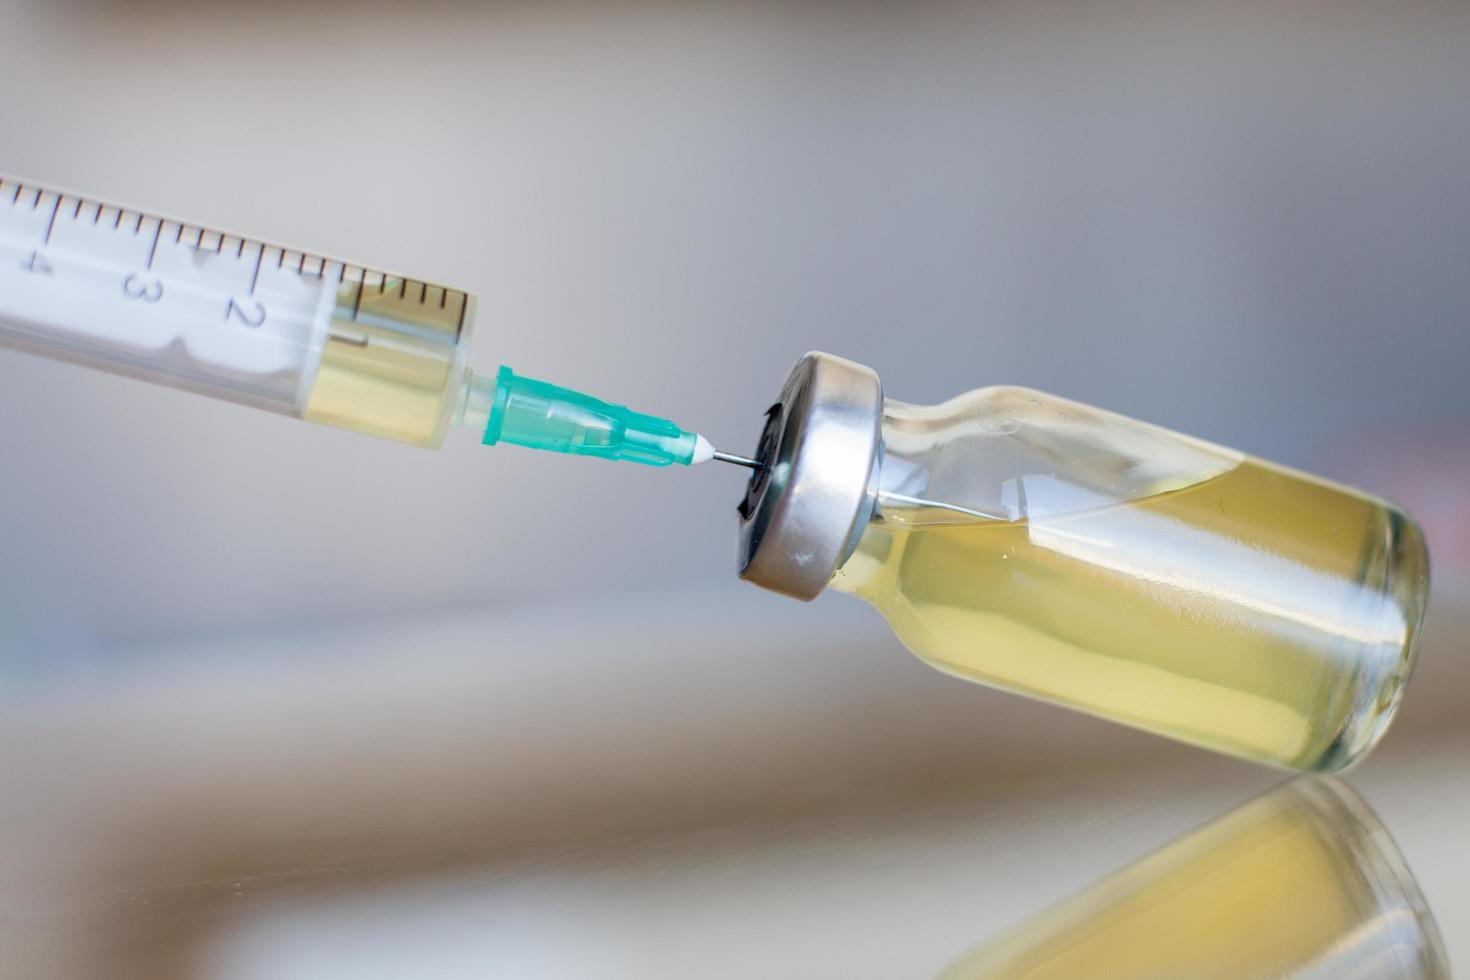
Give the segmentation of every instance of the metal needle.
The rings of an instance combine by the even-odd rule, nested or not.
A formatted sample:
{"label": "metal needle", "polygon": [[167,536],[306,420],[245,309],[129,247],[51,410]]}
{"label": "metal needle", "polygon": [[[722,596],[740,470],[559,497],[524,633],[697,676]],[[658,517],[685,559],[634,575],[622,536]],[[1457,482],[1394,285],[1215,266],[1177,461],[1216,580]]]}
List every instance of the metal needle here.
{"label": "metal needle", "polygon": [[712,459],[720,461],[730,463],[754,469],[760,469],[762,465],[758,460],[723,451],[715,450]]}

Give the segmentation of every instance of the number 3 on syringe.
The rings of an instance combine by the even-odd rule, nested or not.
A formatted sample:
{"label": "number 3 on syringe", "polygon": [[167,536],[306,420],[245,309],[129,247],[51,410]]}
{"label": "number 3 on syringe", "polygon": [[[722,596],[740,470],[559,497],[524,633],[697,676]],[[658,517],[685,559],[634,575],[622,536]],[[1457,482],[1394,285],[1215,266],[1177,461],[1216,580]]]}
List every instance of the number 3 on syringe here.
{"label": "number 3 on syringe", "polygon": [[122,286],[124,295],[131,299],[140,300],[147,303],[156,303],[160,301],[164,292],[164,286],[162,281],[158,279],[147,279],[133,272],[125,278]]}

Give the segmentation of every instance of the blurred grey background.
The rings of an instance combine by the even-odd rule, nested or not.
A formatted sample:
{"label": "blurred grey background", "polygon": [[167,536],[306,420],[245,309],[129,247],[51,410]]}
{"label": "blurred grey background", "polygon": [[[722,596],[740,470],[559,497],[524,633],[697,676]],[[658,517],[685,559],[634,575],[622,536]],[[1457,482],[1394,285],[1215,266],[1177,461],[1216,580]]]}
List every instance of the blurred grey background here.
{"label": "blurred grey background", "polygon": [[[482,297],[474,356],[675,417],[729,449],[748,449],[791,362],[814,347],[872,364],[893,397],[928,403],[992,382],[1037,386],[1345,480],[1400,500],[1427,526],[1437,581],[1419,676],[1393,734],[1353,779],[1398,839],[1463,968],[1470,900],[1462,817],[1470,797],[1470,601],[1470,23],[1464,0],[1235,2],[716,3],[227,3],[0,0],[0,171],[459,285]],[[458,442],[427,453],[0,350],[0,972],[7,977],[214,980],[518,976],[928,976],[963,950],[1268,787],[1279,774],[951,680],[909,659],[873,612],[839,596],[806,608],[737,583],[731,558],[741,473],[715,466],[673,473]]]}
{"label": "blurred grey background", "polygon": [[[1470,534],[1460,501],[1470,452],[1470,6],[1446,2],[742,4],[7,2],[0,3],[0,170],[449,282],[481,294],[475,364],[503,364],[675,417],[734,450],[749,448],[790,363],[807,349],[827,349],[874,365],[892,396],[925,403],[1001,381],[1040,387],[1363,485],[1409,504],[1428,525],[1439,570],[1469,564]],[[118,643],[648,590],[701,581],[731,587],[736,470],[662,472],[462,444],[429,454],[0,350],[3,637],[8,658],[84,665]]]}

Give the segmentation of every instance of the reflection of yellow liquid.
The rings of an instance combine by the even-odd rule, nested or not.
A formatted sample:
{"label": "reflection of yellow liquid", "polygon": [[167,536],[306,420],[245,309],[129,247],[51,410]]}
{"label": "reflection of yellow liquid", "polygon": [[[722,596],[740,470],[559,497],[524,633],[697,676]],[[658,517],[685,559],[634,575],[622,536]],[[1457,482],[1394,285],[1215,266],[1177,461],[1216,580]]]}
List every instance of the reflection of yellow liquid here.
{"label": "reflection of yellow liquid", "polygon": [[950,967],[944,979],[1021,978],[1028,980],[1114,980],[1312,976],[1425,980],[1448,975],[1438,933],[1418,889],[1387,833],[1350,789],[1334,782],[1301,779],[1251,802],[1032,919]]}
{"label": "reflection of yellow liquid", "polygon": [[1248,461],[1211,480],[1125,504],[1067,516],[1011,522],[924,523],[957,516],[939,509],[891,512],[870,527],[833,584],[878,606],[905,644],[936,667],[962,677],[1046,699],[1196,744],[1285,767],[1326,770],[1342,767],[1369,746],[1385,726],[1408,674],[1427,591],[1427,556],[1417,527],[1385,503],[1260,462]]}

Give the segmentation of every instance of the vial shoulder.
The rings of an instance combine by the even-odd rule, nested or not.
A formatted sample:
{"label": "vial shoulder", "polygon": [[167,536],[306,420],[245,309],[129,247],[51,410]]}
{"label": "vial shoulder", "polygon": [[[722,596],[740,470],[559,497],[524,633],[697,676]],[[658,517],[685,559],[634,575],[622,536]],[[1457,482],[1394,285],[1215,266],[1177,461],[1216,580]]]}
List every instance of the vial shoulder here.
{"label": "vial shoulder", "polygon": [[1070,513],[1126,502],[1192,485],[1229,471],[1240,463],[1243,455],[1153,425],[1023,386],[1001,385],[977,389],[933,407],[887,405],[883,431],[885,475],[903,472],[901,492],[1015,520]]}

